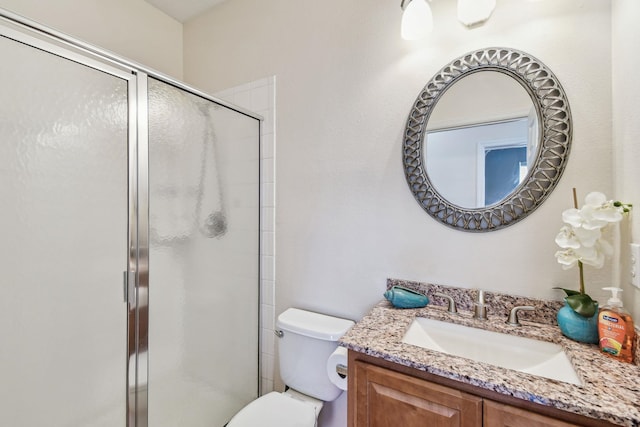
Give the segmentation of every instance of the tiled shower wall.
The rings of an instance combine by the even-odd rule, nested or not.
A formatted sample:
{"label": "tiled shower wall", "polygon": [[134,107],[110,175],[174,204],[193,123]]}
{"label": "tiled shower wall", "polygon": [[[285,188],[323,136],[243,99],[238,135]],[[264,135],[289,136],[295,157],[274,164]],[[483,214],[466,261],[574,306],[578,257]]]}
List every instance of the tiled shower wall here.
{"label": "tiled shower wall", "polygon": [[276,80],[275,76],[265,78],[223,90],[215,94],[217,97],[254,112],[264,117],[261,130],[261,213],[260,235],[261,245],[260,251],[261,263],[260,282],[261,304],[261,394],[274,390],[274,377],[275,343],[274,337],[275,275],[275,90]]}

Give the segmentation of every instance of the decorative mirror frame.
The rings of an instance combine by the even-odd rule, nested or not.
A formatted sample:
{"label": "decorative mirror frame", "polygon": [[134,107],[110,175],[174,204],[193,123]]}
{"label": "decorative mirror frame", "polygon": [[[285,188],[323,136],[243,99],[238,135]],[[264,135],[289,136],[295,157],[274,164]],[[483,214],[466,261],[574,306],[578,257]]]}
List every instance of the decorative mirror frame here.
{"label": "decorative mirror frame", "polygon": [[[501,229],[520,221],[536,209],[546,199],[557,184],[567,163],[572,137],[572,124],[569,104],[560,82],[544,64],[529,54],[511,48],[488,48],[468,53],[456,59],[439,71],[426,85],[417,98],[408,117],[403,140],[403,164],[407,182],[414,196],[422,208],[436,220],[452,228],[472,232],[481,232]],[[512,77],[524,87],[531,97],[537,113],[540,133],[536,158],[527,176],[516,189],[499,203],[481,208],[464,208],[451,203],[434,188],[427,174],[424,153],[427,122],[436,104],[448,88],[463,77],[481,71],[496,71]]]}

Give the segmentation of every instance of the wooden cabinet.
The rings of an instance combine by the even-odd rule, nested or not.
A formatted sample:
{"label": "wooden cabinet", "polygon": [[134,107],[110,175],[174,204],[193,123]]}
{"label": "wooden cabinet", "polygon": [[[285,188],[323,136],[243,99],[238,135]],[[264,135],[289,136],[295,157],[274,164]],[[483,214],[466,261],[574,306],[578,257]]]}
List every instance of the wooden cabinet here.
{"label": "wooden cabinet", "polygon": [[355,376],[357,399],[353,427],[407,427],[418,426],[441,427],[477,427],[482,425],[482,399],[472,395],[362,362],[356,362],[351,374]]}
{"label": "wooden cabinet", "polygon": [[348,427],[516,427],[529,427],[614,426],[609,423],[533,403],[441,377],[360,353],[349,351],[348,372]]}
{"label": "wooden cabinet", "polygon": [[484,400],[484,427],[570,427],[576,425],[529,411],[489,400]]}

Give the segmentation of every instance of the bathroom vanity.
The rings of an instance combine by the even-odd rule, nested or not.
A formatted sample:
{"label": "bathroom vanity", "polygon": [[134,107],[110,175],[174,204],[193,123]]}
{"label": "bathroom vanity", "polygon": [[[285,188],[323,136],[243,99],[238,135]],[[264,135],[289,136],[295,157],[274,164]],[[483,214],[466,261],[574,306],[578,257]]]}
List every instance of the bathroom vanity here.
{"label": "bathroom vanity", "polygon": [[597,426],[616,425],[605,421],[587,418],[550,408],[541,408],[535,404],[491,393],[482,389],[443,379],[416,369],[409,368],[350,350],[349,367],[349,375],[352,379],[349,384],[349,427],[372,426],[401,426],[408,427],[425,425],[473,427],[525,426],[552,427],[575,426]]}
{"label": "bathroom vanity", "polygon": [[[349,427],[380,426],[575,426],[640,426],[640,367],[612,360],[599,352],[597,346],[577,343],[562,336],[557,326],[523,320],[520,327],[506,325],[504,315],[490,312],[487,320],[474,320],[468,312],[448,313],[446,308],[432,305],[418,309],[396,309],[384,300],[376,306],[341,339],[341,344],[349,349],[348,372],[348,423]],[[576,381],[552,378],[482,362],[407,343],[406,335],[416,318],[427,318],[512,335],[553,343],[560,347],[575,372]],[[555,360],[547,364],[553,369]]]}
{"label": "bathroom vanity", "polygon": [[430,379],[419,371],[405,370],[398,370],[398,366],[388,365],[375,358],[359,357],[359,353],[351,352],[352,357],[349,363],[354,367],[348,374],[354,377],[352,398],[348,404],[354,408],[349,415],[351,426],[376,426],[380,425],[423,426],[427,421],[429,425],[448,426],[525,426],[529,425],[544,426],[601,425],[608,424],[597,421],[574,418],[576,424],[561,420],[571,418],[562,413],[547,410],[548,416],[522,407],[519,402],[508,404],[482,397],[484,392],[472,389],[466,392],[461,389],[470,389],[459,384],[443,385],[441,379],[435,378]]}

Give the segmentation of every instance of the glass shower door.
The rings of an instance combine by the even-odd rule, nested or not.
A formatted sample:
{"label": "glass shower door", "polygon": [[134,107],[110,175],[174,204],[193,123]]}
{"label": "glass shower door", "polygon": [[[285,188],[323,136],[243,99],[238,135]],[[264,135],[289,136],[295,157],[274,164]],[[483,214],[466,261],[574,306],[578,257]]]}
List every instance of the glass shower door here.
{"label": "glass shower door", "polygon": [[259,257],[259,121],[195,95],[154,79],[149,79],[149,302],[149,427],[200,427],[223,426],[236,411],[258,396],[259,297],[258,261]]}
{"label": "glass shower door", "polygon": [[125,79],[0,36],[0,198],[2,205],[0,212],[0,291],[0,426],[93,427],[124,427],[126,420],[126,398],[127,305],[123,301],[122,272],[127,268],[128,83]]}

